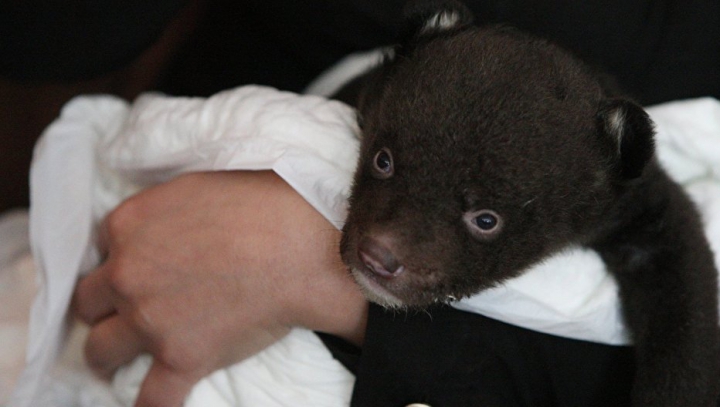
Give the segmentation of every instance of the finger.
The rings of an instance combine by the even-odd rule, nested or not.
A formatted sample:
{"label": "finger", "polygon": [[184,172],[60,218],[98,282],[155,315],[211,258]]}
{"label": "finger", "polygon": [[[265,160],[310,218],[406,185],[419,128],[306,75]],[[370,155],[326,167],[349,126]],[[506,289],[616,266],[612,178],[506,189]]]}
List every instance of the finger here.
{"label": "finger", "polygon": [[142,385],[136,402],[135,407],[181,407],[192,388],[201,379],[192,374],[178,372],[164,364],[155,360],[152,365]]}
{"label": "finger", "polygon": [[104,266],[100,265],[96,270],[80,280],[73,295],[72,304],[72,308],[77,317],[87,324],[92,325],[115,312],[115,306],[116,296],[114,291],[111,287],[107,277],[107,273]]}
{"label": "finger", "polygon": [[85,343],[85,354],[88,365],[98,374],[109,379],[116,369],[134,360],[145,348],[140,336],[123,320],[119,316],[115,315],[103,320],[92,328]]}
{"label": "finger", "polygon": [[109,253],[110,239],[111,241],[108,225],[108,217],[105,217],[98,227],[97,234],[96,246],[101,259],[106,259]]}

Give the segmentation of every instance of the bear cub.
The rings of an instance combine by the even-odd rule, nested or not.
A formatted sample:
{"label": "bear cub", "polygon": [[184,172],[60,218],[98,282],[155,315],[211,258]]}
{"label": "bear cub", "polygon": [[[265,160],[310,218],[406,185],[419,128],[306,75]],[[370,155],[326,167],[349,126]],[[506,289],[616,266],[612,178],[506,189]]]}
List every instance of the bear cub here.
{"label": "bear cub", "polygon": [[596,249],[619,284],[624,316],[635,342],[637,367],[632,396],[632,406],[715,406],[720,390],[720,337],[718,328],[717,277],[712,254],[691,201],[660,167],[654,154],[653,125],[643,108],[605,88],[599,77],[570,54],[549,43],[504,27],[473,27],[470,11],[457,2],[419,1],[408,6],[401,45],[369,76],[357,104],[363,139],[341,246],[341,256],[370,300],[388,307],[419,307],[469,296],[521,273],[531,265],[574,244]]}

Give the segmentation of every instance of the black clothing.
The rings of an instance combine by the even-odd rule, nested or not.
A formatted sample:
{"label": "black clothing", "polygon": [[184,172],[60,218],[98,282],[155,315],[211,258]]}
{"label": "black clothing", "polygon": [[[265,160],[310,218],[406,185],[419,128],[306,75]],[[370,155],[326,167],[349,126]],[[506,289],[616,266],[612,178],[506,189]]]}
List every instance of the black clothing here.
{"label": "black clothing", "polygon": [[169,22],[188,0],[123,0],[111,1],[105,0],[47,1],[7,0],[0,3],[0,76],[26,82],[69,82],[96,77],[127,65],[155,42],[165,29]]}
{"label": "black clothing", "polygon": [[[389,44],[393,41],[404,0],[324,0],[302,1],[265,0],[210,0],[198,29],[167,73],[159,89],[175,95],[209,95],[225,89],[248,83],[265,84],[298,92],[325,68],[351,52]],[[477,24],[505,23],[556,41],[593,64],[615,75],[624,88],[645,105],[676,99],[704,96],[720,97],[720,2],[715,0],[612,0],[597,2],[571,2],[560,0],[467,0],[466,4],[475,12]],[[32,81],[66,81],[92,77],[122,67],[160,35],[162,28],[187,0],[83,0],[70,3],[10,0],[0,5],[0,76]]]}
{"label": "black clothing", "polygon": [[458,311],[448,307],[437,307],[425,313],[394,313],[372,306],[367,334],[372,339],[363,348],[363,356],[357,367],[357,378],[351,406],[362,407],[394,407],[419,402],[434,406],[522,407],[526,406],[567,407],[576,406],[591,407],[628,406],[634,367],[633,351],[631,347],[610,346],[552,336],[506,324],[483,316]]}
{"label": "black clothing", "polygon": [[475,314],[459,311],[447,306],[438,306],[423,312],[408,312],[388,311],[371,304],[366,343],[361,350],[324,334],[320,336],[336,358],[357,376],[351,406],[356,407],[396,407],[416,403],[424,403],[432,406],[535,407],[607,406],[620,407],[629,405],[630,389],[635,367],[632,347],[626,346],[611,346],[549,335],[518,327]]}

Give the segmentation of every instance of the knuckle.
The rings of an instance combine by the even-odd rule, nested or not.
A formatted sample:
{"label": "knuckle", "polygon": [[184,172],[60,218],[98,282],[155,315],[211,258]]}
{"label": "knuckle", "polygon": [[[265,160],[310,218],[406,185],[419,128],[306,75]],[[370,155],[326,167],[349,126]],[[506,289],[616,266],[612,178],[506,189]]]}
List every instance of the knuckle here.
{"label": "knuckle", "polygon": [[134,274],[135,270],[131,264],[129,258],[118,253],[116,255],[112,261],[112,263],[108,263],[107,279],[109,287],[116,293],[126,300],[134,296],[137,280]]}
{"label": "knuckle", "polygon": [[211,362],[211,358],[204,356],[204,352],[196,347],[192,347],[186,342],[176,337],[168,337],[158,343],[156,354],[154,356],[165,365],[176,371],[188,373],[191,372],[202,372],[209,373],[207,367]]}
{"label": "knuckle", "polygon": [[142,212],[142,200],[138,194],[129,198],[120,203],[119,205],[108,214],[105,221],[108,233],[112,236],[122,235],[126,230],[138,220]]}
{"label": "knuckle", "polygon": [[152,338],[157,329],[157,327],[153,320],[150,314],[147,310],[143,303],[139,303],[130,311],[128,316],[131,326],[135,327],[137,331],[142,333],[146,336]]}
{"label": "knuckle", "polygon": [[194,364],[189,352],[185,352],[177,342],[170,340],[164,340],[159,345],[155,357],[159,359],[162,363],[179,371],[191,370]]}

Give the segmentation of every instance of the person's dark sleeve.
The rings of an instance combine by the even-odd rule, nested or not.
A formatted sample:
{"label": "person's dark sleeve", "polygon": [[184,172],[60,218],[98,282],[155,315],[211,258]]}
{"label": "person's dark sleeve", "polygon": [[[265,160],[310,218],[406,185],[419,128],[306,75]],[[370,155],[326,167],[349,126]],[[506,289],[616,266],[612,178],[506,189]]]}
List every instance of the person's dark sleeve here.
{"label": "person's dark sleeve", "polygon": [[407,312],[387,311],[371,305],[366,340],[356,366],[356,380],[351,407],[395,407],[418,403],[434,406],[533,407],[608,406],[620,407],[628,405],[634,368],[632,348],[598,344],[548,335],[506,324],[483,316],[446,307],[436,307],[424,312]]}
{"label": "person's dark sleeve", "polygon": [[69,82],[92,78],[121,68],[133,60],[158,39],[169,23],[188,0],[98,0],[58,1],[8,0],[0,4],[0,76],[14,80],[40,82]]}

